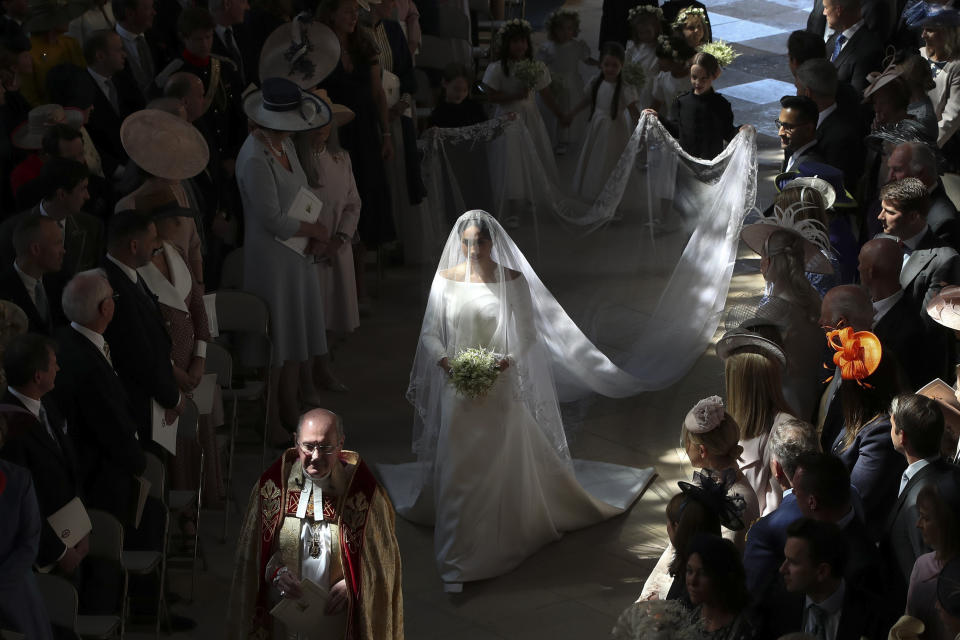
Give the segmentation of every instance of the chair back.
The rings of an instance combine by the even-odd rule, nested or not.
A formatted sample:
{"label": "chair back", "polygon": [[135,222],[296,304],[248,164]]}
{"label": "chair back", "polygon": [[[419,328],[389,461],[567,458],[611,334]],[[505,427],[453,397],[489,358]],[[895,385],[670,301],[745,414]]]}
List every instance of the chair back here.
{"label": "chair back", "polygon": [[166,475],[164,466],[161,460],[154,454],[150,452],[145,452],[146,462],[146,467],[143,475],[151,484],[149,495],[165,502],[165,485]]}
{"label": "chair back", "polygon": [[75,630],[78,608],[78,596],[76,590],[72,584],[62,577],[50,574],[36,574],[38,588],[44,601],[50,621],[53,625],[70,630]]}
{"label": "chair back", "polygon": [[208,373],[213,373],[217,375],[217,383],[220,387],[229,388],[232,386],[233,373],[233,366],[232,357],[227,349],[216,343],[211,342],[207,344],[205,367]]}
{"label": "chair back", "polygon": [[89,540],[89,553],[91,557],[107,558],[121,562],[124,534],[123,526],[117,518],[108,512],[96,509],[90,509],[88,513],[93,528]]}

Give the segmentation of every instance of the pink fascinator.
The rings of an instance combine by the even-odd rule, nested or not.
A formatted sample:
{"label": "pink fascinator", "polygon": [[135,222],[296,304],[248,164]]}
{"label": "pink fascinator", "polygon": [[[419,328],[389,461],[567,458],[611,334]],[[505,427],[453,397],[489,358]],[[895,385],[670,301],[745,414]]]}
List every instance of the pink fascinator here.
{"label": "pink fascinator", "polygon": [[684,420],[684,425],[688,432],[693,433],[700,434],[708,432],[719,426],[723,419],[725,414],[725,408],[722,399],[718,396],[711,396],[698,402],[687,414]]}

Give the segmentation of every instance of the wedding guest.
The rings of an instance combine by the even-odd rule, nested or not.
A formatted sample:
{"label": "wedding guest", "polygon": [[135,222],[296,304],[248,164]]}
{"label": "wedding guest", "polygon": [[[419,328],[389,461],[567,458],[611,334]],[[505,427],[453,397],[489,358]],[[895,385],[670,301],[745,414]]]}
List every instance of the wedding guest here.
{"label": "wedding guest", "polygon": [[798,30],[790,33],[787,42],[787,53],[788,63],[791,73],[795,73],[796,69],[804,62],[810,59],[826,57],[826,51],[823,38],[807,30]]}
{"label": "wedding guest", "polygon": [[440,98],[428,118],[428,126],[434,126],[444,128],[449,128],[470,126],[487,120],[488,116],[481,103],[471,96],[472,75],[465,65],[457,64],[450,64],[445,67],[441,82],[442,90]]}
{"label": "wedding guest", "polygon": [[960,562],[955,558],[942,569],[937,580],[937,596],[936,607],[939,614],[949,635],[953,634],[960,635]]}
{"label": "wedding guest", "polygon": [[794,596],[786,602],[784,607],[766,620],[768,631],[775,630],[764,637],[776,637],[790,631],[805,631],[819,638],[830,640],[865,636],[872,639],[881,637],[880,622],[876,613],[880,605],[875,599],[846,583],[843,577],[844,547],[840,542],[841,532],[835,524],[803,518],[790,525],[784,552],[786,558],[781,569],[787,591]]}
{"label": "wedding guest", "polygon": [[419,11],[413,0],[397,0],[396,5],[396,17],[402,28],[412,56],[418,53],[422,39],[422,34]]}
{"label": "wedding guest", "polygon": [[723,535],[737,544],[737,548],[743,549],[747,528],[760,517],[759,503],[755,492],[737,466],[737,459],[744,450],[738,443],[741,428],[724,408],[722,400],[715,395],[697,403],[686,415],[681,430],[681,441],[690,461],[691,467],[707,470],[722,475],[729,471],[735,480],[728,483],[728,492],[741,497],[745,504],[742,519],[745,526],[738,530],[726,530]]}
{"label": "wedding guest", "polygon": [[722,71],[720,65],[710,53],[699,52],[692,59],[690,69],[690,78],[692,90],[684,93],[677,97],[671,110],[673,117],[666,124],[668,129],[680,143],[684,151],[697,158],[711,159],[719,154],[725,146],[737,134],[737,129],[734,125],[733,114],[729,101],[714,90],[713,84]]}
{"label": "wedding guest", "polygon": [[810,160],[823,163],[824,159],[817,145],[816,128],[818,117],[817,104],[807,97],[795,96],[783,96],[780,100],[781,107],[779,117],[775,122],[781,147],[784,151],[784,158],[781,164],[781,172],[793,171],[800,162]]}
{"label": "wedding guest", "polygon": [[707,637],[734,640],[748,640],[759,637],[757,627],[751,617],[748,607],[750,596],[747,590],[743,567],[738,550],[729,540],[714,536],[699,534],[691,540],[685,574],[688,596],[693,608],[690,613],[691,619],[700,621]]}
{"label": "wedding guest", "polygon": [[215,22],[215,36],[212,50],[213,54],[228,58],[234,63],[241,81],[241,87],[245,87],[254,80],[257,72],[258,58],[258,51],[252,51],[247,45],[247,36],[243,22],[250,3],[246,0],[211,0],[208,4],[208,8]]}
{"label": "wedding guest", "polygon": [[112,31],[117,23],[113,11],[112,3],[108,0],[93,0],[92,5],[86,12],[70,21],[67,33],[85,48],[88,40],[95,32],[103,30]]}
{"label": "wedding guest", "polygon": [[13,168],[10,177],[10,186],[14,197],[23,185],[37,177],[44,163],[47,154],[43,147],[43,140],[46,134],[58,125],[64,125],[74,130],[73,135],[63,130],[57,130],[56,139],[51,139],[51,144],[59,150],[58,140],[62,134],[65,139],[64,157],[82,161],[83,157],[82,140],[78,132],[80,124],[80,115],[74,112],[68,114],[61,105],[47,104],[30,110],[27,120],[21,124],[11,133],[11,140],[15,146],[28,152],[25,158]]}
{"label": "wedding guest", "polygon": [[939,456],[944,427],[944,416],[937,401],[918,394],[896,396],[891,403],[889,436],[895,449],[906,458],[907,466],[900,479],[897,500],[889,502],[880,548],[891,562],[889,583],[898,589],[897,594],[902,598],[915,562],[927,549],[917,525],[917,498],[921,490],[928,486],[953,479],[955,468]]}
{"label": "wedding guest", "polygon": [[153,0],[111,0],[116,21],[115,30],[121,38],[126,55],[124,68],[113,76],[114,82],[129,88],[129,93],[138,92],[140,100],[140,109],[153,94],[153,81],[156,74],[155,59],[156,55],[154,37],[152,33],[147,38],[147,32],[152,26],[157,13]]}
{"label": "wedding guest", "polygon": [[[249,135],[238,157],[237,172],[245,222],[243,288],[265,300],[270,310],[273,351],[269,415],[271,440],[286,443],[299,415],[299,399],[315,403],[317,391],[313,377],[314,360],[328,351],[323,320],[325,316],[322,291],[312,256],[321,255],[331,231],[319,222],[304,222],[288,215],[297,193],[309,183],[290,139],[291,133],[323,126],[329,121],[330,111],[316,96],[303,92],[294,82],[281,78],[264,79],[262,90],[247,96],[244,103],[246,113],[258,128]],[[304,254],[279,243],[277,239],[307,238]]]}
{"label": "wedding guest", "polygon": [[[843,428],[832,444],[831,452],[842,460],[850,473],[851,479],[863,501],[866,525],[874,539],[879,539],[888,510],[895,500],[900,474],[907,464],[894,449],[889,435],[891,429],[889,407],[893,398],[905,389],[892,353],[880,355],[880,342],[871,334],[857,338],[864,349],[856,353],[851,361],[853,365],[846,371],[841,371],[842,380],[839,391]],[[849,345],[850,334],[842,334],[836,338],[837,346]],[[865,357],[872,358],[871,364],[866,363]]]}
{"label": "wedding guest", "polygon": [[29,330],[34,333],[52,336],[54,324],[62,324],[59,298],[48,296],[49,285],[45,275],[61,271],[65,252],[63,232],[52,218],[39,215],[32,215],[23,219],[14,231],[13,242],[17,256],[12,265],[0,273],[0,298],[12,301],[23,309],[30,321]]}
{"label": "wedding guest", "polygon": [[[361,201],[353,175],[350,156],[337,143],[337,129],[353,119],[353,113],[346,106],[330,104],[333,117],[330,123],[297,136],[298,157],[303,158],[303,166],[311,188],[324,204],[319,221],[331,232],[331,238],[317,264],[323,294],[326,330],[334,335],[351,333],[359,326],[359,314],[353,263],[353,243],[361,212]],[[315,380],[326,387],[332,386],[336,381],[329,378],[330,372],[329,353],[316,359],[321,366],[314,370]],[[323,100],[327,96],[322,90],[318,93]]]}
{"label": "wedding guest", "polygon": [[717,344],[717,354],[725,364],[725,385],[728,402],[728,412],[740,427],[739,443],[743,450],[738,459],[738,466],[757,495],[760,516],[769,514],[779,506],[782,498],[782,489],[772,474],[769,441],[772,431],[784,422],[795,419],[782,393],[781,372],[787,361],[777,342],[745,329],[734,329],[726,333]]}
{"label": "wedding guest", "polygon": [[78,14],[78,6],[82,9],[82,5],[66,5],[50,0],[35,0],[31,5],[30,16],[23,27],[31,33],[31,56],[33,60],[32,73],[21,76],[21,93],[33,105],[37,106],[49,103],[46,86],[46,76],[50,69],[62,63],[67,63],[82,67],[85,63],[80,43],[66,34],[68,22]]}
{"label": "wedding guest", "polygon": [[914,28],[922,28],[921,34],[924,44],[919,53],[928,61],[934,79],[935,87],[928,92],[938,119],[939,133],[937,139],[937,146],[945,150],[949,149],[956,150],[956,141],[951,142],[960,124],[960,92],[957,88],[957,84],[960,79],[960,25],[958,25],[958,12],[956,8],[937,5],[925,7],[924,15],[910,25]]}
{"label": "wedding guest", "polygon": [[944,246],[948,246],[960,251],[960,219],[957,208],[947,194],[941,178],[938,174],[936,155],[931,147],[919,142],[906,142],[895,147],[887,157],[888,181],[896,181],[908,177],[913,177],[922,181],[928,192],[930,206],[926,216],[927,224]]}
{"label": "wedding guest", "polygon": [[906,600],[905,613],[922,621],[926,628],[923,637],[932,640],[954,640],[955,635],[949,632],[944,621],[937,613],[937,582],[942,569],[960,554],[960,497],[957,473],[954,469],[948,476],[941,477],[935,482],[923,487],[919,492],[916,500],[917,528],[925,545],[933,550],[919,556],[912,568]]}
{"label": "wedding guest", "polygon": [[894,59],[898,70],[910,89],[910,102],[908,106],[908,113],[912,114],[925,130],[938,130],[938,117],[929,93],[937,86],[931,75],[929,63],[919,54],[909,54],[905,50],[903,55],[897,55]]}
{"label": "wedding guest", "polygon": [[823,13],[826,18],[827,26],[835,32],[826,41],[825,47],[831,63],[836,67],[838,80],[844,82],[848,82],[857,90],[862,93],[868,83],[867,74],[880,68],[884,40],[871,28],[865,25],[859,0],[823,0]]}

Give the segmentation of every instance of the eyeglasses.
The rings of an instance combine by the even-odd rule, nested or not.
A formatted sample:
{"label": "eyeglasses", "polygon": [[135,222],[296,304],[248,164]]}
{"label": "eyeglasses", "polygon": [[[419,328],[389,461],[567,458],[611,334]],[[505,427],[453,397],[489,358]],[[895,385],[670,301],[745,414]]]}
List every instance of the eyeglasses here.
{"label": "eyeglasses", "polygon": [[337,449],[337,445],[328,445],[306,442],[300,442],[298,444],[301,450],[306,454],[311,455],[315,452],[319,452],[322,455],[328,455],[332,453]]}
{"label": "eyeglasses", "polygon": [[792,131],[806,123],[792,123],[784,122],[778,119],[775,119],[774,123],[778,129],[782,128],[787,131]]}

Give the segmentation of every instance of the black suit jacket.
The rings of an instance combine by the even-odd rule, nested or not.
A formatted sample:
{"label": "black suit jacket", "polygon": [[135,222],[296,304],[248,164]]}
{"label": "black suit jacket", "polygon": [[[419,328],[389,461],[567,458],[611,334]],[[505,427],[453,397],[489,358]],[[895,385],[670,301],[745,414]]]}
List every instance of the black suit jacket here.
{"label": "black suit jacket", "polygon": [[[819,147],[819,145],[816,141],[813,145],[803,150],[794,160],[794,167],[797,167],[800,163],[807,162],[814,162],[818,163],[829,164]],[[789,159],[794,154],[788,152],[788,150],[784,150],[784,158],[781,163],[781,172],[785,172]]]}
{"label": "black suit jacket", "polygon": [[[24,412],[10,412],[5,414],[8,429],[0,455],[4,459],[29,469],[32,474],[41,514],[44,520],[67,504],[75,497],[82,496],[76,458],[72,444],[66,432],[67,425],[53,397],[48,394],[41,401],[54,434],[53,438],[35,416],[27,410],[19,399],[6,390],[0,403],[22,408]],[[66,548],[52,528],[45,521],[41,530],[37,565],[42,567],[55,563]]]}
{"label": "black suit jacket", "polygon": [[59,298],[54,299],[49,295],[51,289],[45,276],[43,279],[44,289],[47,293],[50,307],[48,317],[46,321],[42,319],[34,303],[16,270],[12,265],[0,273],[0,299],[8,300],[19,306],[26,314],[29,322],[28,331],[50,336],[53,331],[54,321],[62,317],[60,309]]}
{"label": "black suit jacket", "polygon": [[[883,627],[885,616],[877,615],[881,608],[881,601],[869,594],[858,589],[853,585],[846,583],[844,599],[836,636],[836,640],[848,640],[864,637],[870,640],[886,640],[888,627]],[[763,632],[757,637],[764,638],[777,638],[788,633],[803,632],[805,600],[804,593],[783,593],[776,608],[764,611],[763,619],[764,625]]]}
{"label": "black suit jacket", "polygon": [[68,420],[71,436],[78,456],[82,486],[88,507],[103,509],[113,514],[126,526],[132,524],[139,484],[135,477],[143,473],[146,463],[141,441],[137,439],[138,425],[133,415],[124,387],[116,373],[99,349],[85,337],[71,327],[66,327],[58,333],[58,360],[61,367],[53,393]]}
{"label": "black suit jacket", "polygon": [[880,549],[889,566],[888,581],[893,593],[903,602],[905,598],[910,577],[916,558],[930,550],[923,542],[917,525],[916,499],[921,490],[926,486],[936,483],[939,479],[956,473],[956,468],[949,463],[938,458],[914,474],[890,510],[881,540]]}
{"label": "black suit jacket", "polygon": [[817,129],[817,146],[828,164],[844,172],[844,182],[848,190],[854,191],[862,173],[865,154],[863,139],[861,132],[862,124],[855,118],[851,117],[840,111],[839,107],[826,117]]}
{"label": "black suit jacket", "polygon": [[[880,69],[883,53],[883,42],[879,36],[863,24],[846,43],[833,63],[837,69],[838,79],[842,82],[848,82],[861,93],[869,84],[866,77],[869,73]],[[834,33],[826,43],[826,53],[829,60],[833,52],[838,34]]]}
{"label": "black suit jacket", "polygon": [[259,65],[258,57],[253,55],[247,44],[248,36],[243,23],[232,25],[231,30],[240,53],[239,61],[233,53],[215,30],[212,50],[213,54],[229,58],[237,65],[238,74],[242,83],[241,91],[257,76],[256,71],[249,71]]}
{"label": "black suit jacket", "polygon": [[960,251],[960,222],[957,209],[946,193],[942,180],[938,179],[937,183],[930,195],[931,205],[927,215],[927,223],[933,232],[944,245]]}
{"label": "black suit jacket", "polygon": [[119,111],[115,110],[107,97],[90,75],[85,69],[81,81],[89,84],[94,97],[93,110],[85,127],[101,156],[105,176],[112,177],[118,166],[125,166],[129,159],[120,139],[120,127],[126,116],[145,107],[144,97],[134,82],[132,85],[129,78],[116,77],[111,79],[117,91],[117,99]]}
{"label": "black suit jacket", "polygon": [[171,341],[155,297],[152,293],[146,293],[110,260],[105,257],[101,264],[115,293],[120,294],[115,306],[114,317],[103,335],[110,347],[114,367],[122,380],[134,412],[134,417],[140,429],[141,442],[151,442],[151,400],[155,399],[164,408],[175,408],[179,402],[180,394],[174,378],[171,361]]}
{"label": "black suit jacket", "polygon": [[917,305],[905,292],[899,301],[882,316],[873,328],[873,333],[879,338],[884,349],[889,350],[895,354],[912,388],[917,390],[934,378],[949,375],[947,354],[948,344],[946,332],[938,325],[934,327],[924,322],[917,312]]}

